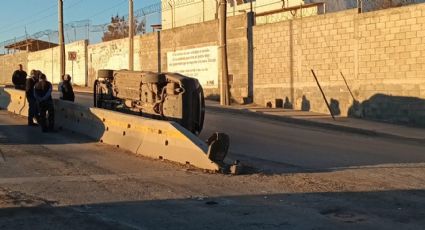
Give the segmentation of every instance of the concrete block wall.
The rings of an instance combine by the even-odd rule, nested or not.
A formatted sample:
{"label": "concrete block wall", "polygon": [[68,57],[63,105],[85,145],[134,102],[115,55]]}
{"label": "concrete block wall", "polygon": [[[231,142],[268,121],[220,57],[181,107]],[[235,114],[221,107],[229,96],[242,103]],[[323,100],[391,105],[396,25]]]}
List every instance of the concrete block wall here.
{"label": "concrete block wall", "polygon": [[[88,45],[88,83],[91,87],[97,76],[97,71],[100,69],[114,69],[112,70],[128,69],[129,57],[129,49],[128,38],[124,38],[92,45]],[[134,36],[134,70],[158,71],[158,33],[151,33],[141,36]]]}
{"label": "concrete block wall", "polygon": [[20,53],[4,55],[0,56],[0,84],[12,84],[12,76],[14,71],[18,69],[18,65],[21,64],[23,65],[23,69],[29,73],[27,63],[28,58],[28,53],[26,52],[22,52]]}
{"label": "concrete block wall", "polygon": [[[313,111],[327,113],[328,111],[310,70],[315,71],[326,95],[341,115],[347,115],[355,103],[346,86],[340,72],[345,76],[356,100],[360,103],[367,101],[366,107],[370,107],[373,96],[383,94],[390,98],[399,96],[412,98],[412,108],[424,111],[424,107],[419,106],[416,99],[425,100],[425,94],[423,90],[425,82],[425,32],[425,4],[418,4],[409,6],[359,14],[355,10],[351,10],[335,13],[258,26],[254,27],[254,99],[256,103],[265,104],[268,100],[278,98],[288,99],[296,109],[308,109]],[[397,120],[400,116],[377,109],[364,109],[361,115],[380,119]],[[403,100],[404,105],[409,104],[409,100]],[[375,104],[381,104],[378,99]]]}
{"label": "concrete block wall", "polygon": [[157,32],[153,33],[147,34],[138,37],[140,38],[137,41],[139,49],[135,51],[135,61],[142,70],[158,72],[160,69],[158,63],[158,49],[161,45],[161,43],[159,43],[160,34]]}
{"label": "concrete block wall", "polygon": [[[232,97],[236,102],[241,103],[243,102],[244,98],[248,96],[248,54],[247,25],[247,15],[239,15],[228,19],[227,32],[229,73],[231,80],[231,91]],[[161,65],[162,71],[167,71],[167,52],[168,52],[201,47],[218,45],[218,20],[202,23],[189,25],[168,30],[161,31]],[[205,93],[207,97],[216,97],[219,93],[219,88],[214,89],[205,89]],[[221,68],[219,65],[219,75],[221,72]],[[220,80],[220,76],[216,77]]]}
{"label": "concrete block wall", "polygon": [[[160,33],[152,33],[135,37],[134,46],[134,51],[135,55],[134,62],[134,70],[158,71],[159,69],[163,72],[167,72],[167,52],[171,52],[181,50],[201,47],[218,45],[218,21],[216,20],[161,31]],[[231,75],[231,91],[233,99],[237,102],[242,103],[244,99],[248,94],[248,44],[246,31],[247,29],[247,15],[239,15],[228,19],[228,45],[229,75]],[[101,43],[88,46],[88,82],[90,87],[96,78],[98,69],[128,69],[128,38]],[[207,97],[217,97],[219,93],[219,88],[205,89],[205,93]],[[158,58],[158,47],[160,50],[160,55]],[[217,75],[217,80],[221,77]],[[221,67],[219,66],[219,74]]]}
{"label": "concrete block wall", "polygon": [[161,67],[163,71],[167,71],[167,52],[172,52],[180,50],[187,49],[202,47],[207,46],[218,45],[218,38],[217,33],[218,29],[218,25],[217,21],[211,21],[203,23],[188,25],[183,27],[179,27],[174,29],[165,30],[161,31]]}
{"label": "concrete block wall", "polygon": [[[87,50],[86,52],[87,40],[83,40],[72,43],[65,45],[66,65],[65,73],[72,75],[72,80],[74,84],[80,85],[84,86],[86,84],[87,70]],[[46,75],[48,80],[55,84],[59,83],[61,79],[60,76],[59,54],[60,50],[58,46],[54,48],[48,49],[40,51],[28,53],[28,75],[30,70],[35,69],[40,70]],[[77,59],[73,62],[68,59],[68,52],[72,52],[77,52]]]}

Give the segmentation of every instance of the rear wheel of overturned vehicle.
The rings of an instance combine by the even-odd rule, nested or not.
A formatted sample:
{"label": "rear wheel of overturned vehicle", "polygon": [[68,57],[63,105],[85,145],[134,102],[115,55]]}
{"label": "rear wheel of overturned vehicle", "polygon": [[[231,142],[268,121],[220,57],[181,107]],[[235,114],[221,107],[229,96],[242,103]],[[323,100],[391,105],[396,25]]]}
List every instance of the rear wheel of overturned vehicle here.
{"label": "rear wheel of overturned vehicle", "polygon": [[94,84],[94,91],[93,89],[94,97],[94,107],[101,108],[103,107],[103,91],[99,81],[97,79]]}

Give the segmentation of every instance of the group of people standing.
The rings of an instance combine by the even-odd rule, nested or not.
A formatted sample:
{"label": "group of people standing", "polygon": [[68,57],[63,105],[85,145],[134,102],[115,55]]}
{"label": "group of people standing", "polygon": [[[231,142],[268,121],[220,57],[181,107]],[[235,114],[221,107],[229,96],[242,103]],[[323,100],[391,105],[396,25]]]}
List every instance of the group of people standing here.
{"label": "group of people standing", "polygon": [[[28,126],[36,126],[40,125],[43,132],[54,131],[54,107],[52,95],[53,87],[51,83],[47,79],[45,74],[38,70],[32,70],[27,78],[26,72],[22,70],[22,65],[19,65],[19,69],[14,72],[12,79],[15,88],[25,90],[29,108],[28,113]],[[60,99],[74,102],[75,97],[71,82],[71,76],[67,74],[62,76],[62,80],[58,86],[58,90],[61,94]],[[37,123],[34,122],[35,119]]]}

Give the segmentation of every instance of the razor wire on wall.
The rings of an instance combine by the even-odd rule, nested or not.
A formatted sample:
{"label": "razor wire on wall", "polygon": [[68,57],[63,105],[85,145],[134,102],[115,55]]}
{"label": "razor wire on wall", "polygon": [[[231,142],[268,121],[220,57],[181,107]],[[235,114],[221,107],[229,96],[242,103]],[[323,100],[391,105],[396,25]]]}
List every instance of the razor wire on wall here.
{"label": "razor wire on wall", "polygon": [[391,8],[404,6],[413,4],[424,3],[425,1],[425,0],[357,0],[358,8],[361,9],[361,12],[368,12],[377,10],[381,10]]}
{"label": "razor wire on wall", "polygon": [[[102,41],[102,39],[111,27],[114,23],[111,19],[118,16],[123,25],[124,26],[128,26],[128,15],[112,15],[105,18],[105,23],[101,24],[94,24],[89,20],[84,20],[71,22],[64,24],[64,35],[65,43],[70,43],[81,40],[87,40],[92,44],[97,43]],[[135,30],[137,35],[148,33],[153,31],[152,25],[161,24],[161,3],[159,2],[134,11],[134,15],[136,26]],[[24,35],[0,42],[0,54],[5,54],[8,52],[5,47],[12,44],[29,39],[33,39],[40,40],[52,43],[59,43],[58,31],[56,30],[47,29],[36,33]],[[126,37],[126,33],[116,39]]]}
{"label": "razor wire on wall", "polygon": [[[199,4],[203,2],[199,0],[169,0],[155,3],[137,10],[134,13],[136,24],[136,34],[141,34],[148,33],[153,31],[152,25],[165,23],[166,24],[171,22],[161,22],[161,14],[171,12],[176,9],[195,4]],[[304,0],[305,3],[326,2],[326,12],[332,12],[339,11],[353,8],[357,6],[361,12],[366,12],[396,7],[425,2],[425,0]],[[65,43],[69,43],[81,40],[89,40],[90,44],[101,42],[103,38],[113,24],[110,17],[105,17],[105,23],[95,25],[89,20],[84,20],[71,22],[64,25],[64,31]],[[24,35],[0,42],[0,54],[6,53],[6,46],[28,39],[36,39],[46,41],[52,43],[58,43],[58,31],[48,29],[37,33]],[[294,15],[284,14],[278,14],[271,16],[270,21],[290,20]],[[202,18],[204,12],[194,14],[188,15],[187,18],[179,18],[190,22],[195,21],[193,18]],[[128,26],[128,15],[117,15],[123,19],[121,21],[124,26]],[[278,3],[283,0],[277,0]],[[261,7],[255,5],[255,8]],[[111,14],[112,18],[116,16]],[[117,38],[125,37],[123,33],[122,37]],[[306,17],[308,14],[304,14]]]}

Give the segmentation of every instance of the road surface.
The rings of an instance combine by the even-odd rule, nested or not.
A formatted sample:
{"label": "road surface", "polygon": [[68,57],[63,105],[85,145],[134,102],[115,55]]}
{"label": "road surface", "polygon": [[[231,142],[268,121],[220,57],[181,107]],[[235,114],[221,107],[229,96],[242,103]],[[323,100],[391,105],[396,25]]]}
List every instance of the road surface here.
{"label": "road surface", "polygon": [[[217,131],[227,133],[231,137],[230,157],[254,164],[261,169],[276,172],[301,171],[320,171],[339,170],[347,168],[365,166],[377,166],[387,164],[412,163],[425,163],[425,144],[394,140],[334,131],[318,128],[306,127],[245,115],[211,111],[207,110],[204,130],[202,131],[201,138],[207,139],[209,135]],[[76,97],[76,103],[91,106],[93,101],[91,94],[79,93]]]}
{"label": "road surface", "polygon": [[[0,229],[130,229],[182,229],[186,230],[209,229],[277,229],[395,229],[425,229],[425,163],[380,164],[373,166],[349,168],[324,172],[300,172],[231,176],[206,173],[182,166],[136,156],[117,148],[94,142],[64,131],[56,133],[42,133],[39,127],[27,127],[25,118],[15,116],[0,110]],[[286,163],[286,159],[300,165],[321,165],[314,161],[314,153],[308,153],[308,148],[323,157],[327,156],[323,148],[332,150],[332,145],[308,139],[320,136],[320,132],[305,130],[294,127],[221,114],[208,115],[209,130],[226,125],[234,140],[233,150],[247,156],[257,151],[265,155],[255,156],[266,159],[271,156]],[[336,137],[340,140],[351,138],[362,144],[378,141],[332,133],[322,133],[323,138]],[[367,165],[400,161],[384,154],[376,154]],[[274,151],[272,147],[292,147],[300,155],[292,159],[287,151]],[[342,151],[341,156],[361,152],[343,147],[344,143],[332,144]],[[271,133],[254,143],[255,136],[245,139],[250,135],[267,133]],[[238,146],[239,141],[256,148],[244,153],[244,146]],[[296,140],[299,131],[305,138],[303,142],[289,143]],[[322,166],[331,164],[332,160],[318,159]],[[216,127],[211,125],[212,121],[226,123]],[[413,147],[402,154],[411,157]],[[344,157],[336,157],[335,162],[344,162]],[[272,132],[284,132],[279,136],[274,136]],[[359,163],[361,157],[351,156]],[[243,135],[237,132],[251,130]],[[329,156],[335,156],[336,151],[332,151]],[[402,147],[400,143],[392,147]],[[232,120],[223,120],[227,116]]]}

